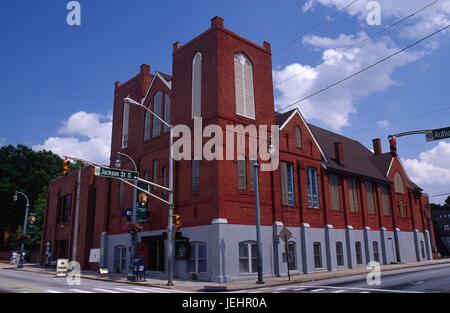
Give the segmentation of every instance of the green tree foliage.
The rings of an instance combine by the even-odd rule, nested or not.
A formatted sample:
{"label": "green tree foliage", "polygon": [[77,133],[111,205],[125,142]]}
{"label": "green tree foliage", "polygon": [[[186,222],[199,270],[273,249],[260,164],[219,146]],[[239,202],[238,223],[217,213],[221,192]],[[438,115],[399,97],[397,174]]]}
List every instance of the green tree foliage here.
{"label": "green tree foliage", "polygon": [[42,190],[37,199],[32,206],[34,211],[36,214],[35,226],[35,230],[25,242],[26,245],[29,250],[39,250],[41,241],[41,236],[43,229],[44,218],[46,205],[47,194],[48,190],[48,186],[43,186]]}
{"label": "green tree foliage", "polygon": [[[16,190],[25,193],[28,197],[30,202],[30,206],[37,205],[40,209],[45,208],[45,196],[40,195],[48,184],[50,180],[61,175],[62,164],[63,160],[58,156],[49,151],[35,151],[24,145],[19,145],[16,147],[12,145],[8,145],[0,147],[0,238],[3,239],[3,232],[5,230],[15,233],[19,225],[23,225],[25,216],[26,200],[22,195],[18,195],[18,201],[14,202],[13,197]],[[36,243],[37,239],[29,240]],[[4,243],[1,239],[0,244]]]}

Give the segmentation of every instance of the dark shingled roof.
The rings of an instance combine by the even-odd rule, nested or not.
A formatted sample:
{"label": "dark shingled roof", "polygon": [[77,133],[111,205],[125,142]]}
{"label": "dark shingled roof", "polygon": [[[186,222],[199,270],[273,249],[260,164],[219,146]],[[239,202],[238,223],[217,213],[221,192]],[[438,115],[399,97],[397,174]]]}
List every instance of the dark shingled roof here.
{"label": "dark shingled roof", "polygon": [[[321,128],[311,124],[308,125],[311,131],[318,142],[323,152],[328,160],[327,167],[329,169],[356,175],[380,181],[389,182],[382,171],[377,167],[373,161],[374,154],[360,143],[354,140]],[[335,156],[335,142],[341,142],[343,146],[344,161],[344,165],[337,164]]]}
{"label": "dark shingled roof", "polygon": [[[318,143],[328,161],[326,165],[328,169],[364,177],[369,179],[391,183],[387,178],[388,170],[393,158],[390,152],[377,155],[373,153],[363,145],[357,141],[341,135],[332,132],[308,123],[307,124]],[[282,126],[297,109],[294,109],[284,113],[275,112],[275,120],[277,125]],[[335,147],[335,142],[340,142],[343,144],[344,164],[341,165],[336,162]],[[422,189],[409,179],[410,187],[416,190],[422,191]]]}
{"label": "dark shingled roof", "polygon": [[381,172],[382,174],[386,176],[393,157],[392,156],[390,152],[386,153],[378,155],[372,155],[372,161],[375,165]]}

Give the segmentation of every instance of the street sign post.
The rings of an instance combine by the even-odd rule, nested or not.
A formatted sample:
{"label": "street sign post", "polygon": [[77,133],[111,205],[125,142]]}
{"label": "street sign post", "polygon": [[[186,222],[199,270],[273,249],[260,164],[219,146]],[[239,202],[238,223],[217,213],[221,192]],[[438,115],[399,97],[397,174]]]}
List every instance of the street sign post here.
{"label": "street sign post", "polygon": [[426,134],[426,141],[432,141],[445,139],[450,138],[450,127],[445,127],[447,128],[436,129],[427,131]]}
{"label": "street sign post", "polygon": [[133,180],[137,180],[139,176],[137,171],[131,171],[116,169],[109,168],[96,166],[94,171],[94,175],[99,176],[122,179]]}
{"label": "street sign post", "polygon": [[288,278],[290,281],[290,270],[289,263],[288,244],[288,240],[291,238],[292,234],[286,227],[283,227],[283,228],[279,234],[279,236],[285,243],[285,252],[287,265],[288,273]]}

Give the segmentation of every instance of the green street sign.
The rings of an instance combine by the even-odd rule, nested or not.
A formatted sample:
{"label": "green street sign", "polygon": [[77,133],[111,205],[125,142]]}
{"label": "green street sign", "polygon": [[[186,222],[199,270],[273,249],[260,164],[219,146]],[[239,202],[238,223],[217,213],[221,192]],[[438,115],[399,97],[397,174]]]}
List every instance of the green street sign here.
{"label": "green street sign", "polygon": [[446,127],[448,128],[443,128],[439,129],[431,130],[426,133],[426,139],[428,142],[431,141],[440,140],[450,138],[450,127]]}
{"label": "green street sign", "polygon": [[137,180],[139,175],[138,176],[138,172],[132,171],[128,171],[124,170],[107,168],[103,167],[96,167],[95,166],[94,175],[99,176],[122,179],[133,180]]}

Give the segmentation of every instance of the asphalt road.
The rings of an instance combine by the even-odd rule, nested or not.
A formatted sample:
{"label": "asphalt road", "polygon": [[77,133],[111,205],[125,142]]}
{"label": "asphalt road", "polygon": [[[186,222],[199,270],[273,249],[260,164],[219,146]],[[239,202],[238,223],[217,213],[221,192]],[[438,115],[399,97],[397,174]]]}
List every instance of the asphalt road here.
{"label": "asphalt road", "polygon": [[246,292],[253,293],[450,293],[450,264],[445,264],[441,265],[434,265],[405,269],[381,272],[379,285],[368,285],[366,275],[357,275],[311,282],[305,283],[297,283],[289,285],[274,287],[268,287],[259,289],[249,290]]}
{"label": "asphalt road", "polygon": [[[331,279],[321,280],[305,283],[296,283],[285,285],[260,288],[243,291],[247,293],[372,293],[450,293],[450,264],[441,264],[381,272],[379,285],[368,285],[366,275],[356,275]],[[179,293],[183,291],[121,283],[86,279],[80,279],[80,284],[70,285],[65,278],[52,275],[6,269],[0,269],[0,293],[175,293]]]}
{"label": "asphalt road", "polygon": [[5,269],[0,269],[0,293],[168,293],[181,292],[183,291],[171,290],[161,288],[141,286],[131,284],[93,280],[89,279],[80,279],[80,285],[72,285],[68,284],[65,277],[57,277],[53,275]]}

